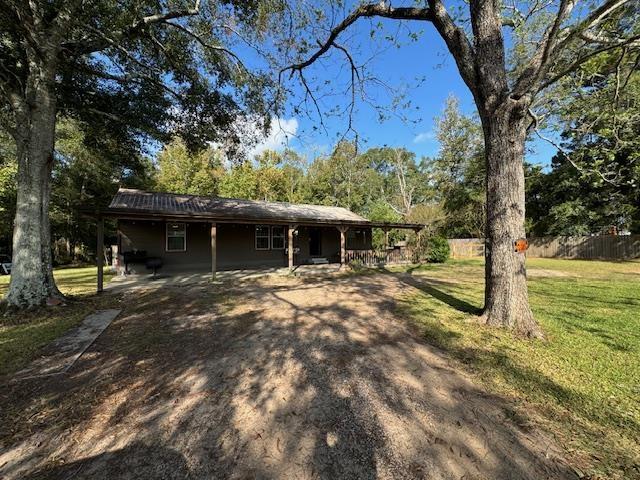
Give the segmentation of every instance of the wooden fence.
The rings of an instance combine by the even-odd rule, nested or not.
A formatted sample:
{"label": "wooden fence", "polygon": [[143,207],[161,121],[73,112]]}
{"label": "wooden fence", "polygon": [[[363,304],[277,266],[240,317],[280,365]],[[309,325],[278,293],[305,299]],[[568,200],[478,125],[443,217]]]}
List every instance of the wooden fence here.
{"label": "wooden fence", "polygon": [[[529,238],[529,248],[527,252],[527,257],[581,259],[601,259],[624,260],[640,258],[640,235],[624,235],[618,236],[608,235],[600,236],[560,237],[549,237]],[[451,248],[451,257],[456,258],[484,257],[484,239],[450,239],[449,244]]]}
{"label": "wooden fence", "polygon": [[385,264],[394,264],[411,263],[413,260],[413,253],[411,250],[402,248],[384,251],[368,250],[346,250],[346,263],[356,261],[369,266]]}
{"label": "wooden fence", "polygon": [[450,256],[453,258],[463,258],[484,257],[485,251],[484,252],[485,246],[483,239],[470,238],[472,239],[449,239],[448,241],[450,248]]}

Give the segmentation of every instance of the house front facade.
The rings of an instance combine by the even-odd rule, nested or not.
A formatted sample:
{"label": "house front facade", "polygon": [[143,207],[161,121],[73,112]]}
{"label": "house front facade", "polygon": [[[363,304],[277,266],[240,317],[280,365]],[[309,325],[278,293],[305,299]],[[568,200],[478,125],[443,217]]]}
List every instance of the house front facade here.
{"label": "house front facade", "polygon": [[[117,250],[121,258],[118,263],[124,268],[125,257],[140,253],[140,258],[162,258],[163,269],[178,271],[208,271],[211,267],[212,254],[211,243],[211,227],[209,222],[195,221],[117,219]],[[258,268],[288,267],[288,225],[263,223],[224,223],[216,222],[217,271]],[[293,235],[294,265],[301,265],[317,263],[340,263],[340,232],[333,226],[298,225]],[[347,250],[367,250],[372,248],[372,227],[355,227],[347,231],[345,241]],[[139,273],[146,268],[142,261],[127,266],[127,273]]]}
{"label": "house front facade", "polygon": [[102,239],[102,219],[107,218],[115,219],[117,226],[117,241],[113,248],[118,272],[123,274],[147,272],[150,262],[166,271],[197,272],[228,270],[286,267],[292,269],[298,265],[322,263],[346,263],[347,251],[368,251],[372,249],[372,228],[408,228],[419,232],[421,225],[372,222],[346,209],[340,207],[220,198],[126,189],[120,189],[113,198],[108,208],[95,213],[99,220],[99,245]]}

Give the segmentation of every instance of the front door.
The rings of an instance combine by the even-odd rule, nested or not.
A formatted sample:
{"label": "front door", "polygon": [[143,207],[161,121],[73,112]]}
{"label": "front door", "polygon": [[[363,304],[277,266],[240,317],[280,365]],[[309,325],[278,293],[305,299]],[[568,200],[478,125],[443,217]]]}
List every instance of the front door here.
{"label": "front door", "polygon": [[309,241],[310,243],[309,248],[310,256],[321,256],[321,229],[317,228],[312,228],[309,232]]}

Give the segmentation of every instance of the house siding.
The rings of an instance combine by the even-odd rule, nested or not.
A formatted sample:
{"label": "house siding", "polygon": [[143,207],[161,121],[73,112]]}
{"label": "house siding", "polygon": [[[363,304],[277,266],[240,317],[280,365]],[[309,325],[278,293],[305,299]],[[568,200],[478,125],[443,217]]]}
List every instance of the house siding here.
{"label": "house siding", "polygon": [[288,260],[284,249],[280,250],[255,250],[255,225],[243,224],[217,224],[217,258],[218,270],[227,270],[249,268],[272,267],[286,267]]}
{"label": "house siding", "polygon": [[[181,252],[166,252],[166,221],[130,220],[118,220],[119,239],[119,252],[145,251],[147,257],[160,257],[163,261],[163,269],[171,271],[209,271],[211,267],[210,224],[203,222],[186,222],[186,250]],[[286,250],[255,250],[255,224],[242,224],[217,223],[217,270],[250,269],[273,267],[286,267],[288,263]],[[311,259],[320,257],[336,263],[340,261],[340,233],[335,227],[312,227],[300,226],[293,245],[298,249],[294,259],[295,264],[309,264]],[[351,238],[347,243],[348,249],[371,249],[371,229],[361,228],[355,239]],[[310,230],[315,228],[321,231],[321,248],[320,255],[310,256]],[[131,264],[128,270],[135,273],[145,273],[145,265]]]}
{"label": "house siding", "polygon": [[[180,252],[166,252],[166,221],[147,221],[137,220],[133,221],[121,220],[117,223],[120,234],[120,240],[119,251],[122,253],[134,251],[145,251],[148,257],[160,257],[163,262],[163,269],[172,270],[206,271],[210,269],[211,263],[210,236],[209,224],[191,222],[186,224],[186,251]],[[129,266],[130,271],[137,273],[144,273],[145,265],[134,264]]]}
{"label": "house siding", "polygon": [[[298,228],[298,234],[294,241],[294,246],[298,248],[298,252],[295,256],[294,261],[297,264],[306,264],[310,263],[312,258],[325,258],[332,263],[339,263],[340,259],[340,235],[338,230],[334,227],[309,227],[303,226]],[[315,229],[320,230],[320,254],[312,256],[310,252],[311,230]]]}
{"label": "house siding", "polygon": [[[166,221],[130,220],[118,220],[119,239],[119,252],[145,251],[147,257],[158,257],[163,260],[163,270],[184,271],[209,271],[211,267],[210,232],[210,224],[203,222],[186,222],[186,250],[181,252],[166,252]],[[250,269],[265,267],[286,267],[288,263],[286,250],[255,250],[255,225],[218,223],[217,228],[217,270]],[[332,262],[340,262],[340,238],[338,230],[334,227],[317,227],[321,232],[321,253],[315,257],[322,257]],[[295,264],[303,264],[310,263],[312,257],[309,250],[310,237],[309,230],[316,227],[299,227],[298,235],[294,239],[294,245],[299,249],[295,257]],[[135,273],[145,273],[145,265],[131,264],[128,270]],[[370,244],[370,228],[367,238]]]}

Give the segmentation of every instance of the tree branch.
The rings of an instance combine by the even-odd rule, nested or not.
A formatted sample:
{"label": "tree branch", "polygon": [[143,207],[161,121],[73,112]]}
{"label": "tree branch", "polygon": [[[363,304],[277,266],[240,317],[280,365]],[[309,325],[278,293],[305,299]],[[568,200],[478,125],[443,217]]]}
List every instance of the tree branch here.
{"label": "tree branch", "polygon": [[603,4],[592,12],[583,20],[566,33],[563,39],[555,46],[551,55],[552,58],[556,58],[570,42],[581,35],[589,29],[597,25],[607,18],[615,11],[632,0],[608,0]]}
{"label": "tree branch", "polygon": [[440,0],[429,0],[429,6],[433,13],[433,17],[432,21],[435,27],[447,45],[448,49],[453,56],[463,80],[472,93],[476,94],[477,84],[477,78],[474,59],[475,56],[474,49],[464,31],[455,24],[443,4]]}
{"label": "tree branch", "polygon": [[380,17],[403,20],[412,20],[433,21],[432,8],[405,7],[392,7],[383,3],[378,3],[374,4],[365,4],[358,7],[348,15],[345,19],[332,29],[326,41],[320,44],[320,48],[305,61],[282,68],[280,74],[290,70],[292,77],[295,71],[299,71],[311,65],[328,51],[341,33],[347,29],[360,18]]}
{"label": "tree branch", "polygon": [[541,139],[555,147],[570,164],[580,173],[584,175],[589,174],[595,174],[605,182],[614,186],[619,186],[619,183],[615,179],[608,178],[606,174],[597,169],[586,169],[577,164],[568,151],[555,141],[541,133],[538,128],[538,119],[530,108],[527,113],[532,117],[533,121],[532,125],[534,133]]}
{"label": "tree branch", "polygon": [[[290,71],[290,78],[315,62],[326,53],[332,46],[343,51],[346,55],[351,65],[353,77],[354,67],[354,62],[347,50],[335,43],[340,34],[346,30],[360,18],[379,17],[400,20],[412,20],[432,22],[444,40],[449,50],[453,55],[463,79],[472,92],[476,92],[476,75],[474,65],[474,54],[472,46],[463,30],[455,24],[440,0],[429,0],[429,7],[393,7],[383,2],[360,5],[331,30],[325,42],[319,42],[319,48],[306,60],[282,68],[279,72],[278,83],[282,84],[282,75]],[[310,89],[305,85],[308,93]]]}
{"label": "tree branch", "polygon": [[532,90],[548,70],[551,57],[551,53],[554,49],[562,23],[568,18],[575,5],[575,0],[562,0],[559,6],[553,23],[547,30],[543,36],[540,46],[528,63],[519,77],[514,86],[512,96],[517,99],[527,94],[533,93]]}
{"label": "tree branch", "polygon": [[219,45],[212,45],[206,42],[202,37],[191,30],[189,28],[177,23],[168,21],[164,21],[163,23],[178,29],[182,31],[194,39],[203,47],[207,49],[219,52],[223,52],[234,59],[237,67],[239,71],[248,71],[239,57],[235,53],[224,47]]}
{"label": "tree branch", "polygon": [[[551,81],[544,81],[555,60],[559,57],[568,45],[578,37],[590,42],[601,43],[597,41],[598,36],[591,35],[587,30],[599,24],[606,19],[613,13],[632,0],[607,0],[599,7],[594,10],[585,18],[568,31],[562,31],[562,25],[571,15],[577,0],[562,0],[552,26],[545,34],[540,47],[519,77],[513,89],[513,98],[519,98],[527,94],[534,94],[548,86],[572,71],[594,55],[584,56],[585,60],[579,60],[573,63],[563,75],[553,77]],[[629,45],[630,39],[623,40],[607,39],[614,46]]]}
{"label": "tree branch", "polygon": [[606,37],[602,35],[598,35],[590,33],[585,31],[580,34],[579,37],[586,42],[590,43],[594,43],[611,46],[620,46],[624,45],[633,48],[640,47],[640,41],[631,43],[628,42],[628,39],[620,38],[616,38]]}
{"label": "tree branch", "polygon": [[190,16],[194,16],[200,14],[200,0],[195,0],[194,8],[171,11],[164,13],[160,13],[145,17],[134,23],[129,29],[135,31],[147,25],[155,23],[164,22],[173,19]]}
{"label": "tree branch", "polygon": [[355,106],[356,98],[356,81],[361,82],[360,74],[351,55],[348,50],[344,47],[334,42],[333,45],[335,48],[341,50],[344,54],[348,60],[350,65],[351,71],[351,103],[349,107],[348,126],[347,132],[354,131],[353,126],[353,115]]}
{"label": "tree branch", "polygon": [[579,58],[562,70],[540,85],[537,91],[540,91],[550,86],[571,73],[575,71],[583,64],[595,56],[601,53],[618,48],[624,47],[628,45],[633,45],[640,40],[640,34],[627,38],[623,43],[610,44],[593,50]]}
{"label": "tree branch", "polygon": [[305,78],[302,69],[298,73],[300,77],[301,82],[305,89],[305,95],[310,97],[314,105],[316,110],[319,117],[320,126],[324,129],[325,133],[328,132],[324,123],[322,113],[318,103],[316,99]]}
{"label": "tree branch", "polygon": [[127,125],[130,123],[119,116],[112,113],[106,112],[105,111],[90,107],[86,108],[86,110],[91,113],[101,116],[102,116],[110,120]]}
{"label": "tree branch", "polygon": [[90,74],[102,79],[116,82],[126,86],[130,81],[139,84],[143,84],[142,80],[147,80],[151,82],[173,96],[178,100],[182,100],[180,93],[164,84],[164,83],[156,79],[151,76],[139,73],[132,74],[124,72],[124,75],[116,75],[93,68],[89,65],[85,64],[79,64],[78,67]]}
{"label": "tree branch", "polygon": [[[128,27],[111,35],[111,38],[120,41],[126,38],[134,37],[150,25],[160,23],[168,23],[169,20],[198,15],[200,12],[200,0],[195,0],[194,8],[175,10],[163,13],[159,13],[141,18]],[[85,55],[97,52],[103,50],[109,46],[109,42],[106,42],[102,36],[100,39],[92,39],[87,37],[75,42],[67,42],[62,45],[63,49],[72,52],[77,56]]]}

